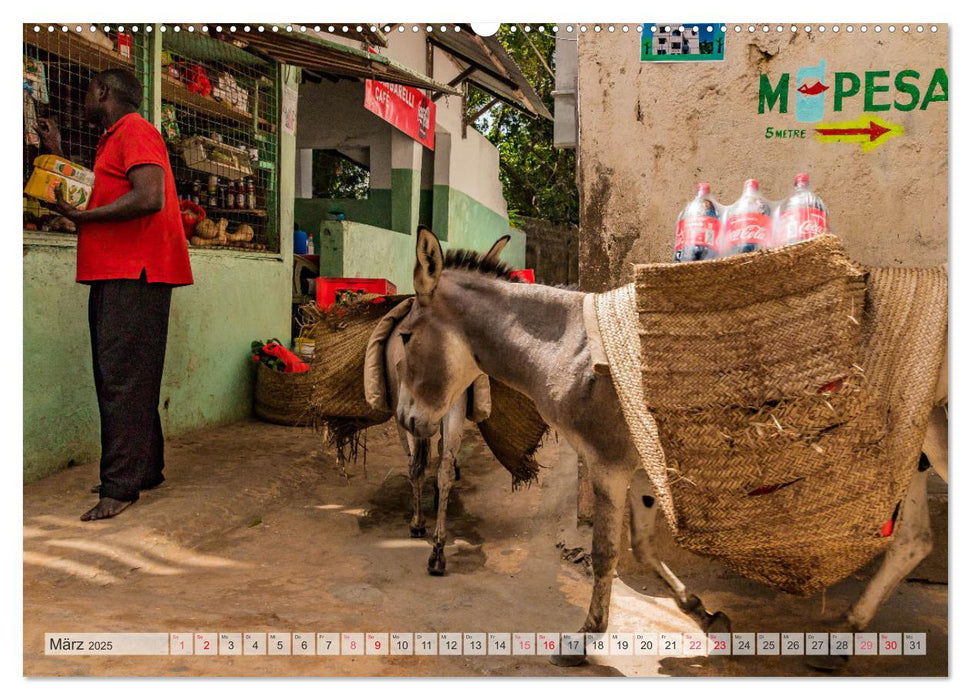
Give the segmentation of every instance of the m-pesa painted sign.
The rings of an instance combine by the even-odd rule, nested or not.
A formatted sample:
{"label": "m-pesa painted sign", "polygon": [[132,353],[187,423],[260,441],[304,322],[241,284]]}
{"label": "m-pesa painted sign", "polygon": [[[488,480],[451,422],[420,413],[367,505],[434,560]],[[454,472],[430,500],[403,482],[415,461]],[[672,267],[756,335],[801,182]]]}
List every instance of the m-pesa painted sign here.
{"label": "m-pesa painted sign", "polygon": [[[845,71],[827,72],[827,62],[824,58],[817,64],[800,68],[795,75],[784,73],[776,78],[764,73],[759,77],[758,113],[790,114],[793,103],[795,120],[805,124],[820,122],[829,116],[832,122],[818,125],[814,128],[766,128],[765,139],[805,139],[808,131],[822,142],[850,142],[860,144],[864,151],[870,151],[904,132],[903,127],[883,119],[876,113],[926,111],[934,102],[948,102],[948,76],[944,68],[921,72],[913,69],[867,71],[860,73]],[[844,117],[842,112],[852,112]]]}
{"label": "m-pesa painted sign", "polygon": [[429,149],[434,150],[434,133],[436,105],[421,90],[403,85],[368,79],[365,83],[364,107],[408,135]]}

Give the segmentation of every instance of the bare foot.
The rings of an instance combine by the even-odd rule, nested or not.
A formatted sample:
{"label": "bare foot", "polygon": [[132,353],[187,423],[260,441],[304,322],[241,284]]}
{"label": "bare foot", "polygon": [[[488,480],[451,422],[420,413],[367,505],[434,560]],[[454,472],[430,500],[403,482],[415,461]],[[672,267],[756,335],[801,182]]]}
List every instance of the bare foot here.
{"label": "bare foot", "polygon": [[122,501],[108,497],[102,497],[99,501],[97,505],[86,512],[79,518],[83,521],[87,521],[110,518],[116,516],[133,503],[133,501]]}

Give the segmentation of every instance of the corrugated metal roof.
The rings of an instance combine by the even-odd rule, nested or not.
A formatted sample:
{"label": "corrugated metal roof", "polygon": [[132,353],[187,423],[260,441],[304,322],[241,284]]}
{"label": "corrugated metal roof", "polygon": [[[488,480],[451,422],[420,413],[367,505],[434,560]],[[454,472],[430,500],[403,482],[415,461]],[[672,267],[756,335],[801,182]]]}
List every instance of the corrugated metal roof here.
{"label": "corrugated metal roof", "polygon": [[387,57],[323,39],[317,32],[287,32],[283,29],[258,33],[234,34],[231,39],[235,42],[244,42],[250,48],[281,62],[314,70],[341,77],[367,78],[450,94],[459,95],[458,90],[402,65]]}
{"label": "corrugated metal roof", "polygon": [[552,116],[532,86],[522,73],[519,67],[496,37],[479,37],[469,25],[463,24],[460,32],[432,32],[428,35],[431,42],[465,67],[474,69],[465,79],[493,96],[530,115],[552,120]]}

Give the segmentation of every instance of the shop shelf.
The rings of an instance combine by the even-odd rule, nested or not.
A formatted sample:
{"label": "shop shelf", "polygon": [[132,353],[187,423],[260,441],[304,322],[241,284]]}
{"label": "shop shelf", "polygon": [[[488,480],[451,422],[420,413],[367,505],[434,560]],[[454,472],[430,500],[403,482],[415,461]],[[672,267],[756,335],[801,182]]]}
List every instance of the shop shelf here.
{"label": "shop shelf", "polygon": [[23,40],[25,44],[33,46],[96,71],[112,68],[121,68],[134,69],[134,63],[120,54],[92,42],[72,30],[63,33],[58,25],[53,32],[48,31],[48,25],[40,25],[41,31],[35,32],[32,25],[24,24],[23,29]]}

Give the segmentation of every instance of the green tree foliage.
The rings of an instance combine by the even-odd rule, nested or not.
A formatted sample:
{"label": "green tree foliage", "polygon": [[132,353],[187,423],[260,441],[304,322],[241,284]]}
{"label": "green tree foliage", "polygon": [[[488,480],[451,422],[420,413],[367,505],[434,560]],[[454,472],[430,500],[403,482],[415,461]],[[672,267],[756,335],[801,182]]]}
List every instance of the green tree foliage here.
{"label": "green tree foliage", "polygon": [[[575,152],[571,149],[558,149],[553,147],[553,122],[542,118],[532,118],[502,103],[498,103],[473,124],[498,149],[500,157],[500,177],[513,225],[516,215],[535,217],[558,223],[578,223],[578,196],[575,179]],[[543,25],[544,32],[538,31],[538,25],[531,25],[531,32],[525,32],[522,25],[503,24],[497,36],[552,114],[553,108],[555,41],[552,25]],[[493,98],[470,85],[467,113],[474,114],[490,102]]]}

